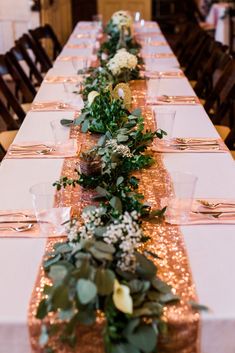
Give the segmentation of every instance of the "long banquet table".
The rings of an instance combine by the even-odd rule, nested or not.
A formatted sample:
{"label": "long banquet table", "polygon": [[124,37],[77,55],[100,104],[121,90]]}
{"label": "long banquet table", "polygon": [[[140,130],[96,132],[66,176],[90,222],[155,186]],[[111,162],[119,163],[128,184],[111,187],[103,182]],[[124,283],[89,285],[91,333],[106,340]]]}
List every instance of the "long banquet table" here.
{"label": "long banquet table", "polygon": [[[235,353],[235,307],[234,303],[235,291],[235,258],[234,254],[235,244],[235,225],[196,225],[181,227],[197,291],[199,302],[208,306],[210,311],[201,315],[201,353]],[[45,249],[46,239],[0,238],[0,353],[27,353],[31,352],[27,318],[30,298]],[[198,176],[198,183],[195,197],[200,198],[235,198],[235,164],[229,152],[223,153],[167,153],[163,155],[166,168],[169,172],[177,170],[190,172]],[[0,210],[23,209],[32,209],[32,203],[29,189],[31,185],[41,182],[55,182],[60,176],[64,159],[4,159],[0,167]],[[193,106],[176,106],[176,120],[173,135],[179,137],[219,137],[201,104]],[[52,141],[52,135],[50,124],[51,120],[66,118],[73,118],[74,112],[61,112],[32,112],[28,113],[15,140],[18,143],[30,141]],[[176,95],[195,95],[186,77],[179,79],[162,79],[160,83],[159,94]],[[65,96],[63,84],[48,84],[44,82],[40,88],[34,101],[57,100]],[[75,73],[71,61],[62,61],[58,58],[50,71],[49,75],[70,75]],[[73,49],[65,46],[60,56],[75,55],[92,55],[91,49]],[[177,59],[156,59],[156,67],[167,67],[167,69],[177,66]],[[74,33],[78,33],[83,26],[80,22],[67,42],[71,44],[76,44]],[[166,50],[171,51],[168,45],[159,47],[159,52]],[[162,35],[158,35],[160,41],[165,40]]]}

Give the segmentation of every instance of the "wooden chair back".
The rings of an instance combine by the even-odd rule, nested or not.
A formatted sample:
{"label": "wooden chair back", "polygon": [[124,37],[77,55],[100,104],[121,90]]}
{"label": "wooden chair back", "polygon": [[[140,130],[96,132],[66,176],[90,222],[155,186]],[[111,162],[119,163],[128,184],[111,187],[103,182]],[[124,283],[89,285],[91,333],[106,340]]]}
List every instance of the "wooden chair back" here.
{"label": "wooden chair back", "polygon": [[[15,95],[14,95],[7,82],[4,78],[5,75],[10,75],[10,77],[12,77],[10,72],[7,65],[6,64],[5,57],[4,55],[0,55],[0,91],[6,100],[7,104],[7,107],[13,110],[13,111],[17,116],[21,123],[24,119],[26,114],[22,108],[20,103],[17,99]],[[12,79],[13,84],[14,82],[13,77]]]}
{"label": "wooden chair back", "polygon": [[0,115],[2,118],[6,126],[6,129],[9,130],[15,130],[19,129],[20,125],[20,122],[17,120],[15,120],[7,107],[1,99],[0,100]]}
{"label": "wooden chair back", "polygon": [[[62,47],[57,37],[52,28],[49,24],[47,24],[34,29],[29,31],[32,37],[40,50],[46,61],[52,65],[52,63],[56,58],[61,51]],[[52,44],[52,58],[50,58],[45,49],[43,46],[43,40],[46,40],[44,39],[49,39]]]}
{"label": "wooden chair back", "polygon": [[44,50],[42,51],[38,45],[32,37],[28,34],[24,34],[17,40],[17,44],[22,48],[22,50],[28,51],[31,50],[35,58],[34,63],[36,66],[40,65],[40,72],[43,73],[47,72],[52,66],[52,64],[50,60],[49,61],[46,55],[46,58],[44,54]]}
{"label": "wooden chair back", "polygon": [[20,61],[24,61],[24,57],[23,57],[21,52],[16,49],[18,48],[15,47],[5,54],[5,59],[9,72],[13,78],[16,84],[16,97],[19,98],[19,92],[21,92],[23,101],[28,103],[32,102],[36,94],[36,90],[30,79],[27,75],[25,71],[23,69],[20,63]]}

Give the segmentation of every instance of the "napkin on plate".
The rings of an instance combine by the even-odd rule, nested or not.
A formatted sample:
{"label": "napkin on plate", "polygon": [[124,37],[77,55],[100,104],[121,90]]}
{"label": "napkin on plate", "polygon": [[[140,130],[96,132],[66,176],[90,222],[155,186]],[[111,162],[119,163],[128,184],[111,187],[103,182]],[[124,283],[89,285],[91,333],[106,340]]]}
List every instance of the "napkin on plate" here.
{"label": "napkin on plate", "polygon": [[55,145],[51,142],[39,142],[37,141],[25,143],[21,143],[20,145],[14,144],[11,145],[5,157],[5,158],[10,159],[49,159],[66,158],[73,157],[77,156],[78,152],[78,147],[76,139],[69,139],[69,140],[59,145]]}
{"label": "napkin on plate", "polygon": [[171,139],[167,139],[159,140],[155,141],[155,142],[151,149],[156,152],[171,153],[223,153],[228,152],[228,149],[224,143],[222,139],[200,138],[200,141],[191,139],[192,142],[182,143],[181,139],[173,138]]}
{"label": "napkin on plate", "polygon": [[156,97],[149,95],[149,92],[146,101],[146,103],[149,105],[195,105],[200,104],[200,100],[195,96],[156,96]]}
{"label": "napkin on plate", "polygon": [[[69,220],[70,219],[71,207],[63,207],[61,208],[54,208],[50,211],[47,212],[47,216],[44,217],[44,221],[43,225],[50,231],[43,233],[37,220],[34,211],[30,209],[24,210],[0,210],[0,238],[37,238],[60,237],[65,235],[65,229],[61,224]],[[19,227],[31,227],[30,229],[23,231],[17,231],[11,228],[25,229]],[[55,221],[58,226],[58,232],[54,232],[56,228],[52,225]]]}
{"label": "napkin on plate", "polygon": [[[217,207],[211,208],[213,207],[206,207],[202,205],[198,199],[193,201],[192,210],[187,221],[181,222],[176,222],[172,223],[170,219],[166,219],[167,223],[173,224],[184,225],[219,224],[235,224],[235,204],[235,199],[211,199],[202,199],[207,202],[216,204],[219,203],[224,203]],[[234,206],[226,206],[225,203],[230,203],[234,204]]]}
{"label": "napkin on plate", "polygon": [[81,97],[78,97],[77,101],[76,99],[76,106],[73,101],[73,105],[69,103],[60,102],[56,101],[36,102],[32,103],[30,111],[32,112],[45,111],[45,112],[50,111],[74,111],[82,109],[82,101]]}

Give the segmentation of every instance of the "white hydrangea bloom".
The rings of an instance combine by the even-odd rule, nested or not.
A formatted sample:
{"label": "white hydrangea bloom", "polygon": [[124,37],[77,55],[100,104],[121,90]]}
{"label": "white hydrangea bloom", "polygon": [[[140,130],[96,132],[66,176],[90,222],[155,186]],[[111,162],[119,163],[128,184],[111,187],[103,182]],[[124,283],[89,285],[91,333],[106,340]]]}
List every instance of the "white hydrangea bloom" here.
{"label": "white hydrangea bloom", "polygon": [[126,51],[127,50],[123,48],[123,49],[118,50],[114,57],[110,59],[107,65],[109,69],[113,74],[113,75],[117,75],[120,74],[122,69],[129,69],[131,70],[135,69],[138,63],[137,57],[134,55]]}
{"label": "white hydrangea bloom", "polygon": [[131,27],[133,23],[133,20],[130,14],[126,11],[118,11],[113,14],[111,19],[112,19],[114,25],[115,25],[120,29],[122,26]]}

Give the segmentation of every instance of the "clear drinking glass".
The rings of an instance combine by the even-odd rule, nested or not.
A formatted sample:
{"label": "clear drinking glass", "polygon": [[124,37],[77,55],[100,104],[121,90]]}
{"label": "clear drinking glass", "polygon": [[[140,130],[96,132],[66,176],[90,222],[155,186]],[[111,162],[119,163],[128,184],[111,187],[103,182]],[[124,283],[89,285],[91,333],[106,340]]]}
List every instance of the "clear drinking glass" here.
{"label": "clear drinking glass", "polygon": [[79,82],[64,81],[63,83],[64,89],[66,96],[66,103],[71,103],[75,99],[77,94],[80,92],[81,88],[81,86]]}
{"label": "clear drinking glass", "polygon": [[172,137],[175,119],[176,113],[176,111],[172,109],[164,107],[154,107],[153,109],[155,124],[157,129],[160,129],[166,132],[168,134],[163,137],[165,139],[169,139]]}
{"label": "clear drinking glass", "polygon": [[66,207],[55,207],[54,205],[56,193],[56,189],[49,183],[40,183],[32,186],[29,190],[32,196],[34,211],[35,209],[36,218],[40,226],[41,233],[46,236],[52,236],[65,234],[65,226],[62,224],[70,219],[70,208]]}
{"label": "clear drinking glass", "polygon": [[69,131],[68,127],[61,125],[60,120],[54,120],[50,122],[50,125],[51,127],[55,145],[60,145],[65,143],[68,142],[69,138]]}
{"label": "clear drinking glass", "polygon": [[82,70],[87,71],[88,66],[89,62],[88,64],[88,59],[86,58],[73,57],[72,60],[72,64],[76,74],[77,74],[79,70]]}
{"label": "clear drinking glass", "polygon": [[92,19],[94,26],[101,30],[102,28],[102,24],[103,18],[102,14],[96,14],[92,16]]}
{"label": "clear drinking glass", "polygon": [[149,79],[146,81],[147,85],[147,96],[148,100],[149,100],[153,103],[155,103],[157,99],[157,98],[160,94],[161,78],[156,78],[158,79]]}
{"label": "clear drinking glass", "polygon": [[194,195],[198,177],[192,174],[183,172],[176,171],[170,173],[173,185],[173,191],[171,195],[166,199],[166,204],[161,206],[167,206],[166,217],[167,221],[171,223],[179,224],[187,222],[191,209]]}

